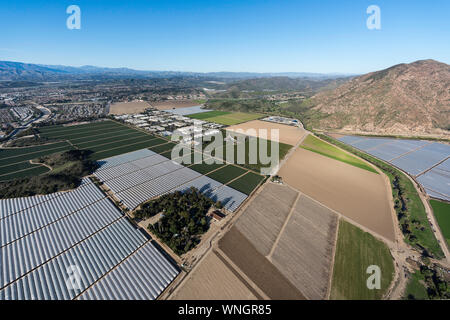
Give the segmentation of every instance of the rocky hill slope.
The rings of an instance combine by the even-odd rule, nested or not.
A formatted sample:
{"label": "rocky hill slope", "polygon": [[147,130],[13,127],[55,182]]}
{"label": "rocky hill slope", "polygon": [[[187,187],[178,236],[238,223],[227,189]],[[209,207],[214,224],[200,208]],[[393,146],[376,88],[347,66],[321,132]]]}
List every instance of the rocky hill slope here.
{"label": "rocky hill slope", "polygon": [[357,77],[333,90],[319,93],[312,97],[310,102],[314,110],[326,115],[315,125],[322,129],[340,129],[346,131],[386,134],[411,134],[418,135],[425,134],[442,135],[446,136],[450,134],[450,65],[432,60],[422,60],[409,64],[400,64],[381,71],[374,72]]}

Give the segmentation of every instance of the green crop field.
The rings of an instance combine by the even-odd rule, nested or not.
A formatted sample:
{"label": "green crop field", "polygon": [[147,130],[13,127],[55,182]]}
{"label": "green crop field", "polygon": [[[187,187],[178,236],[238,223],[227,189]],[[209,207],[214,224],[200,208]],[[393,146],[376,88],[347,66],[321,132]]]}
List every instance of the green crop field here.
{"label": "green crop field", "polygon": [[204,112],[188,115],[188,117],[195,119],[204,120],[215,117],[228,115],[232,114],[232,112],[224,111],[210,111],[208,112]]}
{"label": "green crop field", "polygon": [[[255,153],[256,161],[252,158],[250,154],[251,150],[251,143],[247,138],[244,144],[244,141],[234,145],[234,157],[231,157],[233,163],[245,168],[255,171],[260,171],[262,168],[271,166],[269,164],[265,163],[260,155],[260,149],[261,145],[267,147],[267,155],[269,158],[272,154],[272,141],[256,138],[257,140],[256,155]],[[283,159],[292,147],[292,146],[287,144],[281,143],[274,143],[274,147],[278,148],[279,155],[278,156],[280,162]],[[222,155],[216,154],[215,150],[210,154],[213,156],[227,161],[227,155],[228,149],[225,143],[222,150]],[[238,156],[238,151],[243,149],[245,154],[245,159],[240,159]]]}
{"label": "green crop field", "polygon": [[345,152],[334,146],[319,139],[312,135],[308,135],[302,144],[301,148],[311,151],[336,160],[340,161],[371,172],[378,174],[376,170],[367,164],[363,161]]}
{"label": "green crop field", "polygon": [[440,228],[448,244],[450,245],[450,204],[440,201],[434,200],[430,200],[430,203],[433,209],[434,214],[438,222]]}
{"label": "green crop field", "polygon": [[224,164],[218,164],[214,163],[210,164],[207,164],[203,162],[204,163],[198,164],[194,164],[191,166],[189,168],[202,174],[207,174],[210,172],[223,167],[226,165]]}
{"label": "green crop field", "polygon": [[34,159],[54,153],[66,151],[72,149],[72,146],[66,142],[59,142],[57,143],[52,143],[44,145],[29,147],[6,149],[0,149],[0,181],[4,181],[31,176],[38,175],[49,171],[48,167],[32,164],[28,161]]}
{"label": "green crop field", "polygon": [[208,112],[200,113],[189,115],[188,117],[196,119],[199,119],[220,124],[227,125],[234,125],[258,119],[265,115],[259,114],[248,113],[236,112],[212,111]]}
{"label": "green crop field", "polygon": [[176,144],[171,142],[160,145],[148,148],[152,151],[159,154],[167,153],[169,155],[169,159],[170,157],[172,149],[174,148]]}
{"label": "green crop field", "polygon": [[93,123],[70,126],[53,126],[38,128],[39,132],[42,137],[61,140],[62,141],[43,145],[19,148],[4,149],[0,149],[0,181],[4,181],[19,178],[37,175],[50,171],[48,168],[38,165],[33,165],[29,161],[40,157],[73,149],[88,150],[94,151],[90,158],[97,160],[146,148],[154,147],[163,144],[167,144],[168,141],[112,121],[102,121]]}
{"label": "green crop field", "polygon": [[[335,256],[334,270],[333,274],[330,298],[336,300],[366,300],[381,299],[393,280],[394,272],[394,266],[392,257],[388,248],[383,242],[378,240],[368,233],[341,219],[339,225],[338,238]],[[377,265],[381,271],[381,289],[367,289],[367,279],[371,276],[367,272],[367,268],[372,265]]]}
{"label": "green crop field", "polygon": [[259,185],[259,183],[265,179],[264,176],[251,172],[248,172],[248,173],[234,181],[227,185],[232,188],[248,195]]}
{"label": "green crop field", "polygon": [[39,165],[35,165],[29,164],[29,167],[25,169],[20,171],[16,171],[8,174],[1,175],[0,177],[0,181],[5,181],[33,176],[39,175],[51,171],[47,167]]}
{"label": "green crop field", "polygon": [[224,167],[207,175],[209,177],[215,180],[224,184],[225,184],[234,179],[247,172],[248,171],[244,169],[233,165],[228,165]]}

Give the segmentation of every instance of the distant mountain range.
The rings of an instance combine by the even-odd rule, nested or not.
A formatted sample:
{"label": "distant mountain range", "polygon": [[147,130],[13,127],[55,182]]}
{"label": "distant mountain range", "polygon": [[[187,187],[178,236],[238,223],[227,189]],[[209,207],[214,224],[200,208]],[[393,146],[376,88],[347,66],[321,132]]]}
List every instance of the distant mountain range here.
{"label": "distant mountain range", "polygon": [[320,92],[311,98],[312,109],[328,115],[321,119],[317,125],[322,129],[343,129],[352,131],[394,134],[427,134],[450,135],[450,65],[432,60],[422,60],[409,64],[400,64],[381,71],[374,72],[354,78],[333,90]]}
{"label": "distant mountain range", "polygon": [[154,78],[183,76],[188,77],[198,77],[224,79],[245,79],[256,78],[279,77],[301,78],[322,79],[334,79],[344,76],[339,74],[300,73],[291,72],[283,73],[258,73],[236,72],[213,72],[207,73],[189,72],[167,71],[143,71],[126,68],[107,68],[92,66],[73,67],[71,66],[51,65],[29,64],[25,63],[8,61],[0,61],[0,80],[17,81],[42,81],[72,79],[79,79],[94,78],[99,76],[104,77],[131,77]]}

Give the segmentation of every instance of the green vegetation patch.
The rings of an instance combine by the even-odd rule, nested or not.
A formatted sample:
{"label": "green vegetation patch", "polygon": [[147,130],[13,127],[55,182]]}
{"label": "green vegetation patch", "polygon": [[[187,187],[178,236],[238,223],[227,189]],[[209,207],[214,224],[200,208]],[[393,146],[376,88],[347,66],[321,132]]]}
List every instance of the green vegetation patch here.
{"label": "green vegetation patch", "polygon": [[[337,243],[330,298],[336,300],[368,300],[381,299],[392,282],[394,274],[394,266],[392,257],[388,248],[383,242],[378,240],[368,233],[341,219],[339,225],[338,239]],[[375,289],[371,290],[367,288],[367,279],[371,276],[367,272],[367,268],[372,265],[377,265],[381,271],[381,289]]]}
{"label": "green vegetation patch", "polygon": [[222,111],[211,111],[207,112],[203,112],[194,114],[187,115],[187,117],[195,119],[204,120],[215,117],[227,115],[232,114],[232,112]]}
{"label": "green vegetation patch", "polygon": [[216,111],[207,112],[203,113],[190,115],[189,117],[194,118],[225,125],[234,125],[262,118],[265,115],[253,113],[233,112]]}
{"label": "green vegetation patch", "polygon": [[[268,140],[252,137],[251,137],[242,142],[239,139],[232,149],[234,153],[234,159],[231,155],[229,156],[233,159],[233,163],[248,169],[255,171],[260,171],[262,168],[269,167],[269,164],[264,163],[263,159],[260,156],[260,146],[267,146],[267,155],[269,158],[272,154],[272,142]],[[279,151],[279,162],[283,159],[292,147],[292,146],[287,144],[281,143],[274,143],[274,145]],[[212,156],[228,161],[227,159],[228,155],[227,154],[229,151],[226,144],[224,143],[221,156],[217,155],[214,149]],[[251,147],[251,143],[249,139],[256,139],[257,150],[256,155],[256,161],[253,160],[250,154]],[[238,159],[238,150],[244,150],[245,154],[245,159]],[[228,133],[231,135],[237,136],[240,134]]]}
{"label": "green vegetation patch", "polygon": [[142,208],[135,213],[135,218],[140,219],[147,219],[159,213],[163,213],[161,217],[156,223],[149,225],[148,229],[172,249],[177,255],[181,255],[187,252],[196,246],[200,241],[200,236],[209,229],[210,219],[207,215],[208,211],[214,206],[221,207],[221,204],[217,204],[209,198],[200,193],[197,189],[193,188],[185,193],[180,192],[164,195],[157,199],[142,205]]}
{"label": "green vegetation patch", "polygon": [[229,165],[222,168],[207,175],[209,177],[215,180],[224,184],[225,184],[234,179],[242,175],[248,171],[246,170],[241,168],[233,165]]}
{"label": "green vegetation patch", "polygon": [[204,163],[196,164],[195,164],[189,167],[191,169],[205,175],[206,174],[217,169],[221,168],[226,165],[224,164],[216,164],[218,163],[207,164],[203,162]]}
{"label": "green vegetation patch", "polygon": [[434,200],[430,200],[430,203],[433,209],[434,214],[438,222],[440,228],[449,245],[450,245],[450,204],[445,202]]}
{"label": "green vegetation patch", "polygon": [[252,193],[255,188],[265,179],[265,177],[258,174],[252,172],[248,172],[248,173],[234,181],[229,184],[228,186],[232,188],[248,195]]}
{"label": "green vegetation patch", "polygon": [[170,152],[169,156],[169,158],[172,151],[176,144],[171,142],[151,147],[149,149],[154,152],[160,154],[167,152],[167,153]]}
{"label": "green vegetation patch", "polygon": [[33,165],[29,164],[29,167],[25,170],[24,170],[3,175],[0,177],[0,181],[8,181],[16,179],[24,178],[33,176],[37,176],[48,172],[51,170],[47,168],[47,167],[39,165]]}
{"label": "green vegetation patch", "polygon": [[302,143],[301,148],[314,152],[333,159],[340,161],[359,168],[378,174],[376,170],[367,164],[363,161],[353,156],[352,156],[336,147],[319,139],[312,135],[308,135]]}

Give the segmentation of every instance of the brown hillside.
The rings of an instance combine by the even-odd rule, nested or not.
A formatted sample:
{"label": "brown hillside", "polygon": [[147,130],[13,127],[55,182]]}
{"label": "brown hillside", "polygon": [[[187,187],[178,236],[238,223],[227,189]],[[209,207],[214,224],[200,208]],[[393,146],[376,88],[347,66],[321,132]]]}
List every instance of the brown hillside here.
{"label": "brown hillside", "polygon": [[341,129],[350,131],[386,134],[417,134],[450,135],[450,65],[432,60],[423,60],[408,64],[400,64],[384,70],[371,73],[357,77],[333,90],[319,93],[311,99],[315,109],[329,115],[319,121],[320,129]]}

